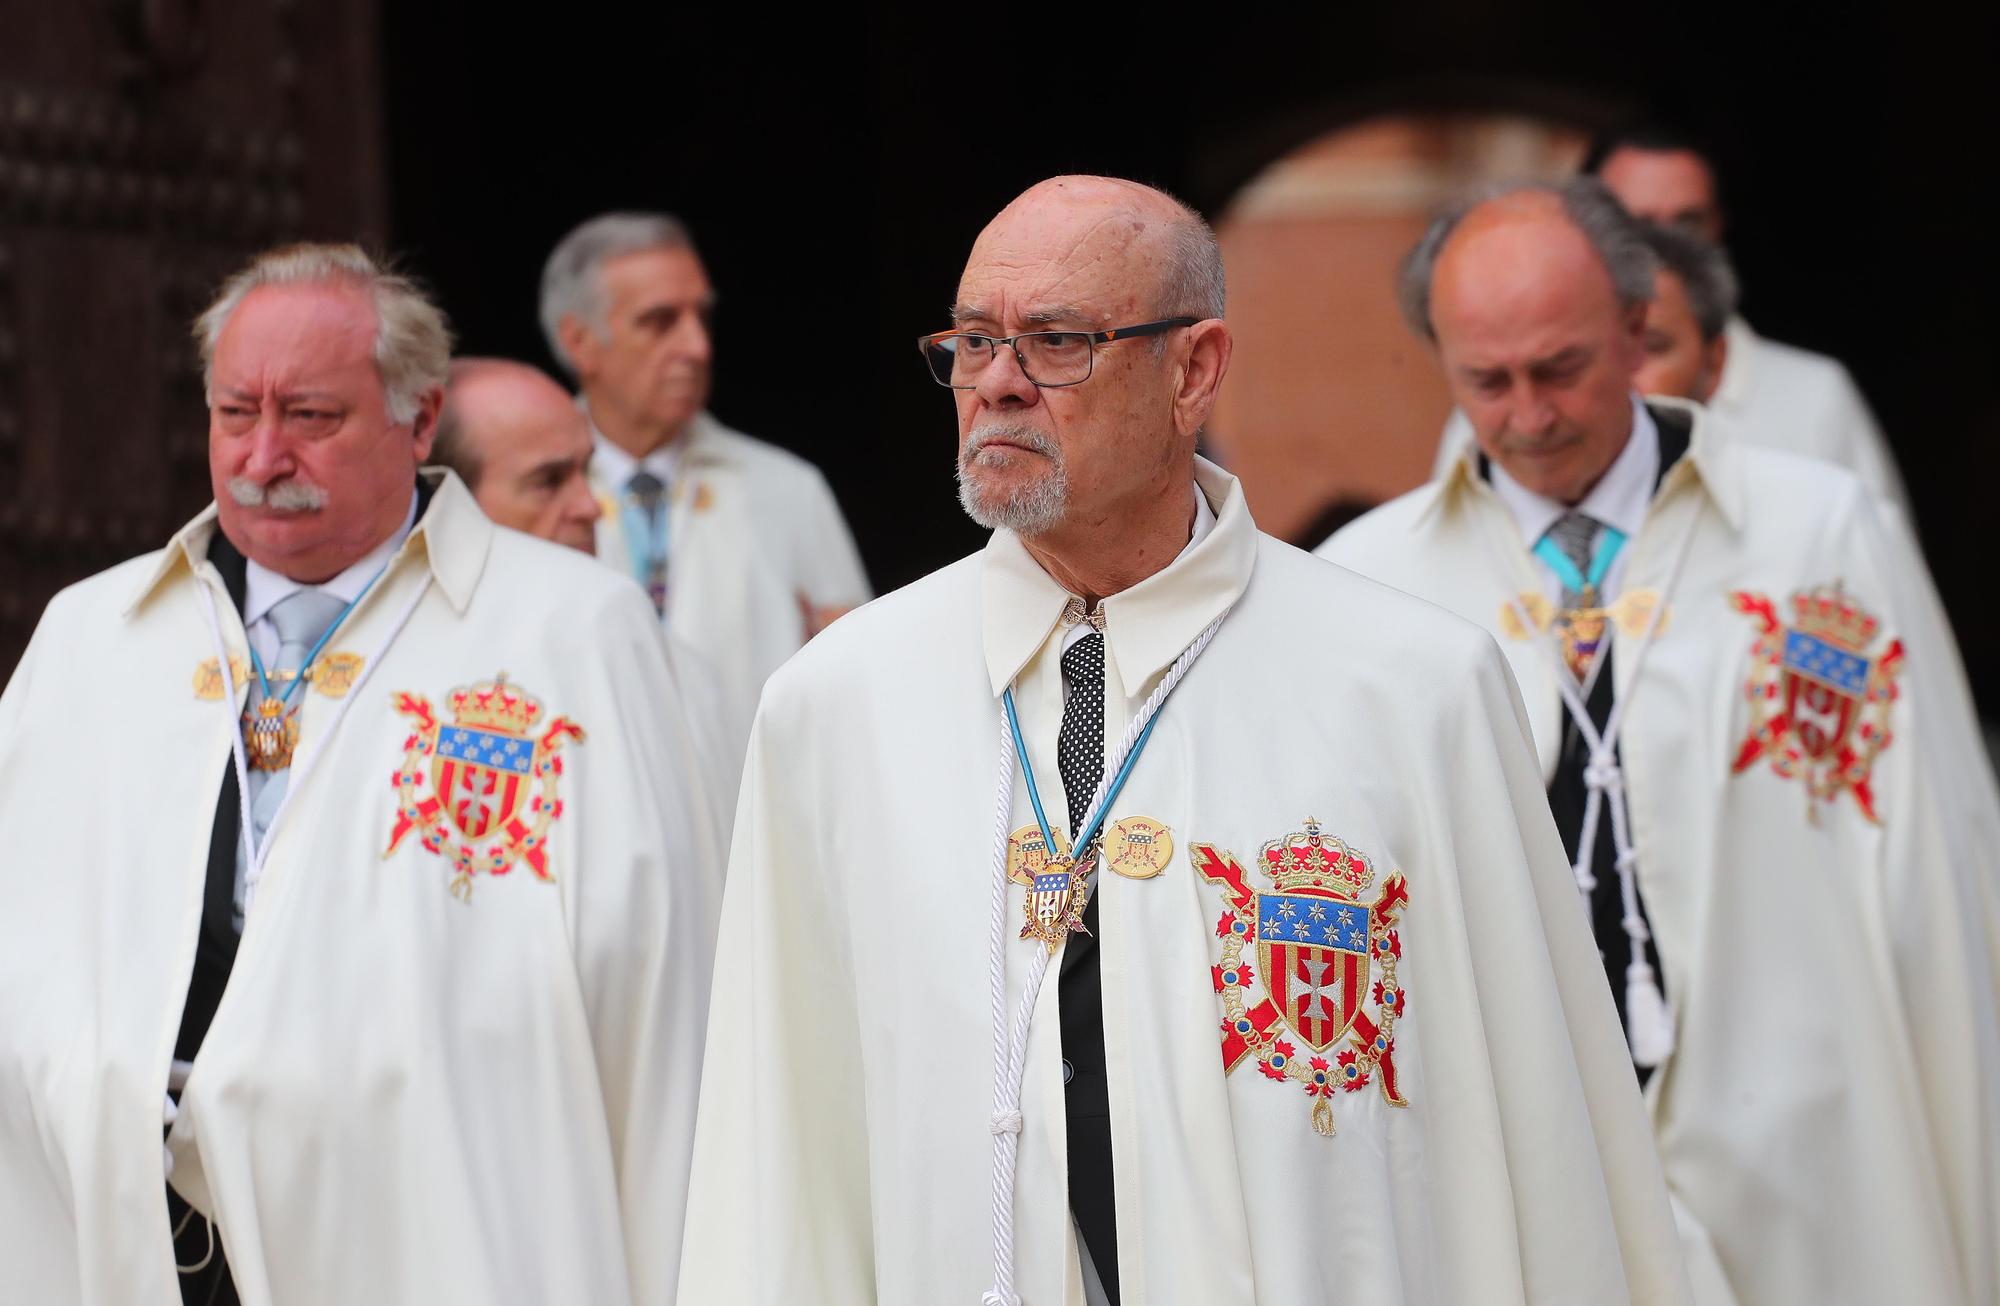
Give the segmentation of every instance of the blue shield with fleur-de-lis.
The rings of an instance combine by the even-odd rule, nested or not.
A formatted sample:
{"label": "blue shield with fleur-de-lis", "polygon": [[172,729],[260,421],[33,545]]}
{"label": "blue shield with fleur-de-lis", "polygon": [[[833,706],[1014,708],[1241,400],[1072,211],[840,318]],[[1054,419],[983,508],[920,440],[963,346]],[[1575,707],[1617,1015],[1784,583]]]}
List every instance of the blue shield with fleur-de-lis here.
{"label": "blue shield with fleur-de-lis", "polygon": [[447,815],[465,837],[476,839],[505,824],[518,810],[534,759],[534,745],[526,737],[485,727],[477,728],[449,725],[440,729],[433,761],[433,785]]}

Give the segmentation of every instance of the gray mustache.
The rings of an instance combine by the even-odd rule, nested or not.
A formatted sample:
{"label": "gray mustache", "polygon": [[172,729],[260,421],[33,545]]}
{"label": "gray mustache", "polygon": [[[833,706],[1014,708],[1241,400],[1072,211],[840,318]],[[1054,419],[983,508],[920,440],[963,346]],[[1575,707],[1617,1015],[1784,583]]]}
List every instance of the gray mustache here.
{"label": "gray mustache", "polygon": [[299,480],[284,480],[266,486],[244,477],[236,477],[229,481],[227,487],[233,501],[240,506],[266,508],[283,512],[315,512],[323,509],[327,502],[326,492],[321,488]]}
{"label": "gray mustache", "polygon": [[969,435],[961,456],[961,463],[968,466],[982,449],[995,441],[1004,440],[1052,458],[1058,457],[1057,447],[1052,439],[1029,427],[1009,424],[990,424],[974,429]]}

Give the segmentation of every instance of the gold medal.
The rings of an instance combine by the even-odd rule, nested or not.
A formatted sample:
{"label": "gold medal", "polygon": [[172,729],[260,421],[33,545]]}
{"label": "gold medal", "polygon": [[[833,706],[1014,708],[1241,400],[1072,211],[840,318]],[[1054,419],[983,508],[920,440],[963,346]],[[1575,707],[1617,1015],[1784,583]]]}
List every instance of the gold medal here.
{"label": "gold medal", "polygon": [[330,698],[341,698],[352,688],[365,662],[364,656],[348,652],[337,652],[324,655],[305,673],[315,690]]}
{"label": "gold medal", "polygon": [[1641,636],[1653,619],[1654,608],[1662,608],[1654,631],[1655,635],[1664,634],[1670,625],[1671,607],[1662,607],[1662,596],[1657,589],[1641,588],[1626,591],[1606,609],[1621,634],[1633,637]]}
{"label": "gold medal", "polygon": [[[211,657],[198,663],[193,679],[193,688],[198,701],[219,701],[224,696],[224,684],[218,659]],[[232,683],[239,687],[246,685],[251,669],[243,659],[235,655],[230,655],[229,662]]]}
{"label": "gold medal", "polygon": [[1085,874],[1065,856],[1048,860],[1032,880],[1024,900],[1026,921],[1018,937],[1041,939],[1051,956],[1059,949],[1067,934],[1073,931],[1087,933],[1082,921],[1088,887]]}
{"label": "gold medal", "polygon": [[287,710],[283,700],[267,696],[253,712],[244,714],[243,731],[247,763],[252,770],[273,772],[289,769],[299,736],[299,721],[296,709]]}
{"label": "gold medal", "polygon": [[[1031,885],[1034,879],[1051,861],[1050,851],[1046,846],[1039,826],[1031,824],[1015,830],[1009,837],[1007,856],[1007,869],[1010,880],[1021,885]],[[1069,853],[1068,844],[1062,832],[1058,830],[1052,833],[1057,846],[1054,850],[1055,858],[1067,858]]]}
{"label": "gold medal", "polygon": [[1598,607],[1579,607],[1561,612],[1556,619],[1556,627],[1559,633],[1562,659],[1572,676],[1580,683],[1585,681],[1603,643],[1609,614],[1606,609]]}
{"label": "gold medal", "polygon": [[[1511,640],[1524,640],[1548,629],[1564,615],[1540,592],[1521,592],[1515,601],[1502,602],[1499,613],[1499,625],[1502,635]],[[1656,608],[1662,607],[1662,594],[1655,588],[1637,588],[1624,591],[1616,600],[1600,609],[1590,609],[1600,621],[1606,618],[1623,635],[1636,637],[1644,633]],[[1664,635],[1671,623],[1672,609],[1668,606],[1661,611],[1655,633]],[[1524,626],[1521,617],[1523,610],[1532,626]]]}
{"label": "gold medal", "polygon": [[1173,844],[1169,826],[1146,816],[1131,816],[1115,822],[1103,840],[1106,862],[1114,872],[1131,879],[1149,879],[1162,873],[1170,863],[1173,855]]}
{"label": "gold medal", "polygon": [[[1508,639],[1525,640],[1548,628],[1555,615],[1555,608],[1540,591],[1522,592],[1516,600],[1502,602],[1498,621],[1502,632]],[[1522,612],[1532,624],[1532,628],[1522,625]]]}

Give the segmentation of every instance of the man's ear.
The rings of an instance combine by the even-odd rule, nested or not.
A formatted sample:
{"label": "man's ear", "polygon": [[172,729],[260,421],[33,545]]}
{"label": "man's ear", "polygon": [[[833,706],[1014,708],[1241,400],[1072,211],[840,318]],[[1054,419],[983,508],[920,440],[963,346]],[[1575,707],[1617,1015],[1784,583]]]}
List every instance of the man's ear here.
{"label": "man's ear", "polygon": [[1621,309],[1621,334],[1618,342],[1628,361],[1628,371],[1636,372],[1645,360],[1644,342],[1646,313],[1648,306],[1645,302],[1636,302]]}
{"label": "man's ear", "polygon": [[442,387],[432,387],[419,397],[418,410],[411,423],[414,449],[419,466],[428,460],[436,437],[439,418],[444,400],[444,391]]}
{"label": "man's ear", "polygon": [[595,332],[577,314],[567,313],[562,315],[557,324],[557,338],[572,370],[581,380],[596,374],[602,345]]}
{"label": "man's ear", "polygon": [[1193,437],[1205,425],[1215,402],[1232,353],[1233,341],[1227,325],[1221,318],[1203,320],[1189,327],[1186,352],[1177,369],[1173,405],[1176,428],[1183,437]]}

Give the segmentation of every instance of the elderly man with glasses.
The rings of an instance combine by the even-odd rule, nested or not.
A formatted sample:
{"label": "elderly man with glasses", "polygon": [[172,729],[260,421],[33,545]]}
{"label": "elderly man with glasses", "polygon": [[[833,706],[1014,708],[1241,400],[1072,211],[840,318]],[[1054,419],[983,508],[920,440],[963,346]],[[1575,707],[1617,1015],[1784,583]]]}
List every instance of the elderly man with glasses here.
{"label": "elderly man with glasses", "polygon": [[1659,1169],[1502,659],[1471,626],[1260,535],[1235,479],[1194,453],[1231,352],[1219,251],[1201,218],[1162,192],[1114,179],[1064,176],[1030,188],[980,234],[958,287],[953,328],[920,344],[957,406],[961,502],[993,536],[985,549],[842,620],[772,678],[753,734],[726,897],[681,1283],[683,1300],[707,1302],[1676,1302],[1686,1291]]}

